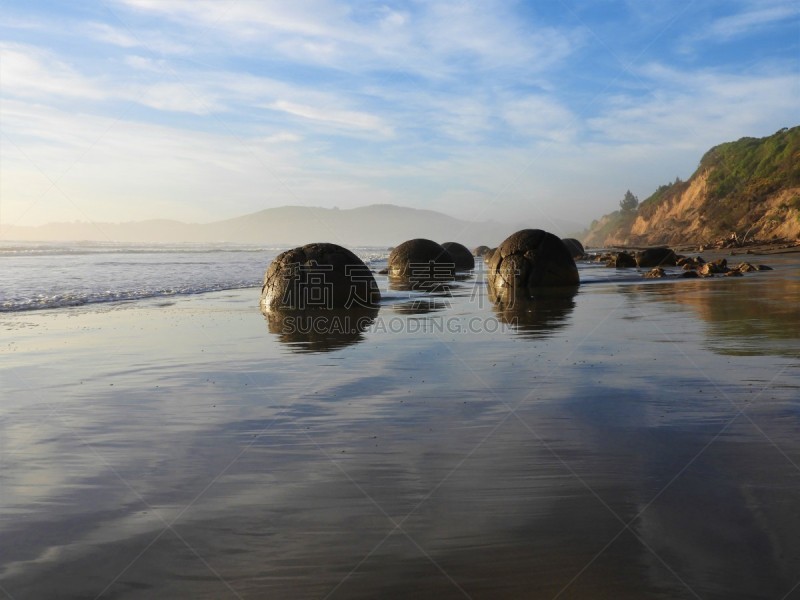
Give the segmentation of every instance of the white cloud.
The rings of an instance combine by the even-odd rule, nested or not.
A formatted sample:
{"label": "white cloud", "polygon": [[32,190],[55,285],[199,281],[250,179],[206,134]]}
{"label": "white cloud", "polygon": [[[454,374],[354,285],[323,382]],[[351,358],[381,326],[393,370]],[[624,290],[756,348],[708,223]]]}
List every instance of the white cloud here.
{"label": "white cloud", "polygon": [[107,74],[91,77],[83,75],[70,65],[62,61],[53,53],[36,47],[4,44],[0,48],[4,59],[0,63],[0,76],[5,94],[12,97],[32,99],[37,102],[50,103],[55,99],[83,102],[88,101],[124,101],[133,102],[156,109],[195,114],[207,114],[223,109],[210,89],[196,86],[187,81],[176,81],[172,71],[149,83],[141,83],[120,78],[113,78]]}
{"label": "white cloud", "polygon": [[740,13],[722,17],[714,21],[705,31],[702,35],[707,39],[728,40],[750,34],[755,31],[759,31],[771,25],[782,23],[787,19],[796,18],[800,15],[800,5],[796,3],[762,7]]}
{"label": "white cloud", "polygon": [[268,31],[281,32],[314,37],[321,36],[335,38],[341,30],[339,26],[346,21],[347,9],[337,8],[335,3],[310,0],[296,0],[290,3],[279,0],[239,0],[231,2],[221,2],[217,0],[195,0],[189,3],[182,0],[119,0],[118,3],[138,11],[151,13],[185,24],[189,23],[232,33],[237,32],[239,36],[250,37],[265,35]]}
{"label": "white cloud", "polygon": [[135,70],[153,72],[162,73],[168,70],[168,66],[165,60],[157,60],[137,55],[129,55],[124,58],[125,64]]}
{"label": "white cloud", "polygon": [[268,47],[290,60],[336,68],[350,72],[379,69],[411,73],[434,78],[451,77],[468,69],[492,70],[515,69],[518,77],[527,78],[558,63],[582,43],[576,31],[523,25],[504,2],[442,2],[413,4],[413,10],[393,10],[387,7],[310,0],[298,2],[240,0],[236,2],[219,2],[215,0],[199,0],[191,3],[166,0],[117,0],[121,5],[134,10],[158,15],[184,27],[199,28],[203,34],[197,36],[200,47],[210,38],[222,39],[233,48],[253,47],[265,51]]}
{"label": "white cloud", "polygon": [[182,82],[158,83],[133,87],[129,92],[130,99],[156,110],[188,113],[199,115],[206,115],[221,111],[222,106],[207,89],[194,89],[192,85]]}
{"label": "white cloud", "polygon": [[30,46],[4,43],[0,45],[1,58],[0,63],[0,80],[3,86],[3,94],[36,99],[42,96],[52,96],[78,98],[93,100],[106,98],[108,94],[94,81],[80,74],[70,65],[47,52]]}
{"label": "white cloud", "polygon": [[[305,160],[292,134],[254,130],[251,138],[194,132],[166,126],[151,125],[70,112],[9,100],[2,105],[3,132],[10,142],[4,145],[3,178],[3,219],[12,224],[27,211],[32,202],[39,202],[37,210],[26,214],[28,219],[44,221],[84,219],[111,221],[158,217],[198,220],[244,213],[262,207],[264,198],[282,198],[286,204],[293,201],[291,192],[297,188],[297,199],[306,200],[301,186],[287,181],[302,183]],[[225,199],[225,203],[209,203],[210,198]],[[24,139],[21,152],[16,145]],[[48,193],[40,202],[38,194]]]}
{"label": "white cloud", "polygon": [[123,48],[142,48],[158,54],[181,55],[189,54],[192,50],[190,45],[176,41],[174,37],[170,38],[161,33],[147,30],[115,27],[105,23],[87,23],[81,25],[81,30],[89,37],[95,40]]}
{"label": "white cloud", "polygon": [[656,63],[643,68],[640,75],[652,84],[653,93],[644,98],[621,96],[609,98],[600,115],[587,121],[591,129],[602,138],[610,141],[643,143],[661,139],[665,144],[680,145],[689,142],[699,149],[742,136],[768,135],[774,132],[776,121],[787,127],[796,124],[798,113],[794,94],[789,91],[797,87],[797,76],[791,73],[735,74],[720,74],[712,71],[682,72]]}
{"label": "white cloud", "polygon": [[366,113],[329,107],[324,108],[300,104],[284,100],[279,100],[266,106],[269,109],[283,112],[297,117],[348,129],[371,131],[384,136],[392,135],[392,129],[385,124],[382,119],[374,115]]}
{"label": "white cloud", "polygon": [[535,95],[527,95],[508,101],[504,107],[504,117],[517,134],[560,142],[567,142],[574,138],[578,128],[579,118],[554,98]]}

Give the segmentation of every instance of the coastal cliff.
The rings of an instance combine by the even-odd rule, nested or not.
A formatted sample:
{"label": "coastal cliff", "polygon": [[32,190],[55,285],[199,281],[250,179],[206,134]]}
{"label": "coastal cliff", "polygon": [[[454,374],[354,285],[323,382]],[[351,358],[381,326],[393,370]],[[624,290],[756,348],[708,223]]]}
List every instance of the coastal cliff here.
{"label": "coastal cliff", "polygon": [[693,244],[708,245],[719,239],[753,240],[800,239],[800,126],[783,129],[765,138],[745,138],[713,147],[703,156],[697,169],[688,181],[677,180],[673,183],[661,186],[635,209],[615,211],[594,222],[582,237],[586,246],[632,246]]}

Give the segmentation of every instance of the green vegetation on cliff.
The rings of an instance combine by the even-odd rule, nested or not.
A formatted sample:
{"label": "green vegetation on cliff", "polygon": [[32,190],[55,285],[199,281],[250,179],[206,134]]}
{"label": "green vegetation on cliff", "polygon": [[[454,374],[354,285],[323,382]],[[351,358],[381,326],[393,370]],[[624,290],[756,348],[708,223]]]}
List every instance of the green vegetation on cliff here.
{"label": "green vegetation on cliff", "polygon": [[719,145],[709,150],[701,160],[700,169],[709,169],[708,191],[710,199],[724,201],[730,203],[758,201],[781,188],[800,185],[800,126],[791,129],[785,128],[766,138],[743,138],[737,141]]}

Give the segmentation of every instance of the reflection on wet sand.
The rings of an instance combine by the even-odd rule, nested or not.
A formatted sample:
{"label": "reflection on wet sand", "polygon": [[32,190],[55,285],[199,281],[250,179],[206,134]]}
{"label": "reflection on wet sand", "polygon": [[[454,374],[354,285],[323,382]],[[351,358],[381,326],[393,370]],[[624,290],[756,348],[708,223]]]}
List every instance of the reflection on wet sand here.
{"label": "reflection on wet sand", "polygon": [[391,309],[399,314],[412,315],[426,314],[433,312],[442,311],[450,307],[450,302],[445,298],[427,296],[429,297],[416,297],[400,303],[394,304]]}
{"label": "reflection on wet sand", "polygon": [[575,297],[578,288],[560,288],[542,294],[535,298],[517,298],[508,303],[496,302],[493,307],[499,321],[513,327],[518,334],[528,337],[540,337],[552,332],[568,323],[569,317],[575,307]]}
{"label": "reflection on wet sand", "polygon": [[799,357],[798,333],[800,329],[800,279],[783,277],[780,273],[768,272],[744,278],[704,281],[681,281],[656,285],[643,285],[631,286],[626,292],[657,300],[670,302],[693,309],[700,318],[711,327],[710,344],[715,351],[726,354],[763,354],[765,350],[772,354],[780,354]]}
{"label": "reflection on wet sand", "polygon": [[[414,278],[405,278],[389,277],[389,289],[393,291],[406,292],[415,292],[439,295],[449,295],[452,288],[454,287],[452,282],[456,280],[451,277],[446,280],[440,279]],[[470,278],[467,275],[465,279]]]}
{"label": "reflection on wet sand", "polygon": [[294,352],[327,352],[340,349],[362,341],[367,330],[374,322],[379,312],[379,308],[354,308],[350,309],[321,309],[301,311],[272,311],[264,313],[270,333],[277,335],[279,341]]}

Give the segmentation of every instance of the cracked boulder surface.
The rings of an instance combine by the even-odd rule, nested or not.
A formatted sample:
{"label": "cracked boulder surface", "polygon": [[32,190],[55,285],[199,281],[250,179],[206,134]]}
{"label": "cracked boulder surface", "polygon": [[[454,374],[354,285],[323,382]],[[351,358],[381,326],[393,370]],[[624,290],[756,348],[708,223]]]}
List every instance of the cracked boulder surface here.
{"label": "cracked boulder surface", "polygon": [[476,266],[472,252],[465,246],[457,242],[445,242],[440,245],[451,255],[457,270],[472,270]]}
{"label": "cracked boulder surface", "polygon": [[516,298],[531,299],[551,288],[561,288],[579,286],[579,277],[577,268],[569,250],[560,238],[546,231],[535,229],[524,229],[513,234],[500,244],[489,261],[489,272],[487,278],[490,290],[490,297],[496,302],[506,303]]}
{"label": "cracked boulder surface", "polygon": [[452,280],[455,275],[455,260],[443,246],[431,240],[419,238],[404,242],[392,250],[388,259],[388,273],[390,277],[406,279],[434,281],[445,281]]}
{"label": "cracked boulder surface", "polygon": [[260,303],[263,311],[330,309],[346,309],[376,306],[381,300],[380,291],[370,270],[361,259],[348,249],[332,243],[312,243],[283,252],[276,257],[267,269],[262,287]]}

